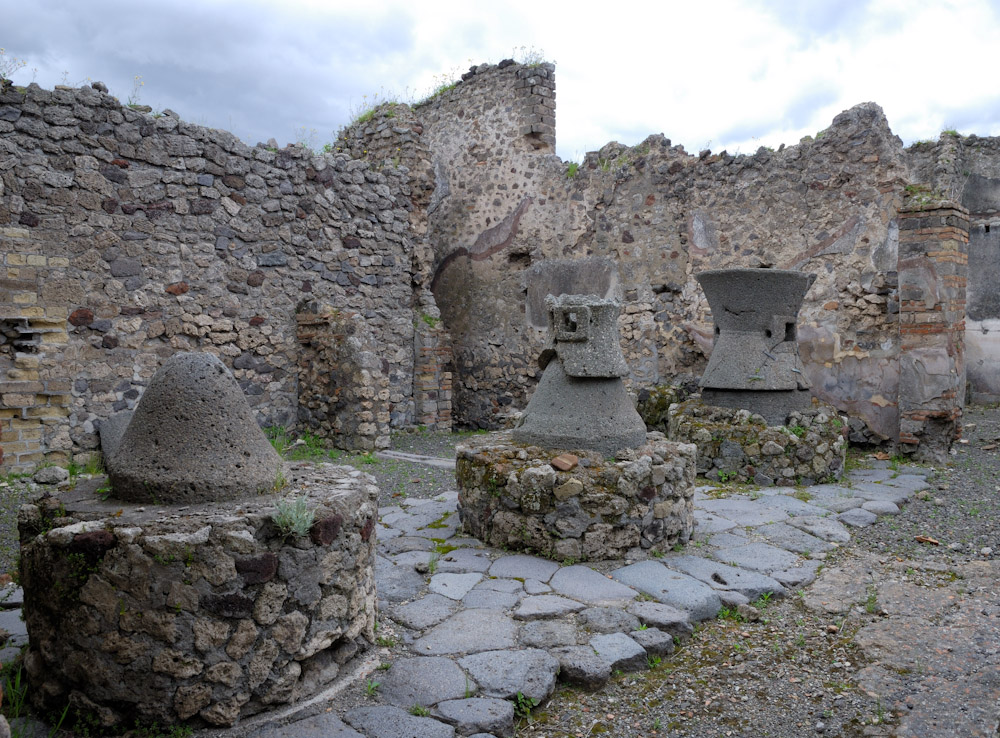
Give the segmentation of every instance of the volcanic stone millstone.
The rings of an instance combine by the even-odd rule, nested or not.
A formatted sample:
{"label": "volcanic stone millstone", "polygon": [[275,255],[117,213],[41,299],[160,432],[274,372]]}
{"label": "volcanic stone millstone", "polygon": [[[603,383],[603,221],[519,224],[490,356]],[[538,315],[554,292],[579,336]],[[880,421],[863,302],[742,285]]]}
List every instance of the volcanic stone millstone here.
{"label": "volcanic stone millstone", "polygon": [[233,376],[217,357],[203,353],[180,353],[173,356],[157,371],[139,402],[115,452],[106,461],[114,497],[126,501],[179,504],[240,499],[272,491],[283,462],[257,424],[247,401]]}

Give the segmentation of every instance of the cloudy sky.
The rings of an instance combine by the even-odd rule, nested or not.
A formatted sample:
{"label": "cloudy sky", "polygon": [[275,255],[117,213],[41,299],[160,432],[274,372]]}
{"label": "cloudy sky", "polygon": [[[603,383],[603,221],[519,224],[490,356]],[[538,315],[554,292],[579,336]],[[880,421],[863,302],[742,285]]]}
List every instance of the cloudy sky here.
{"label": "cloudy sky", "polygon": [[35,81],[44,87],[101,79],[124,103],[132,96],[158,110],[170,108],[191,122],[230,130],[251,144],[273,137],[281,144],[305,138],[319,147],[375,97],[415,100],[474,65],[537,52],[557,65],[557,152],[565,159],[576,159],[612,140],[632,145],[657,132],[695,152],[705,148],[750,153],[762,145],[791,144],[828,126],[835,114],[862,101],[881,104],[895,133],[906,142],[935,138],[946,127],[965,134],[1000,135],[1000,86],[995,79],[1000,0],[619,0],[615,2],[516,0],[493,2],[430,0],[158,0],[0,0],[2,62],[15,58],[28,63],[12,75],[18,85]]}

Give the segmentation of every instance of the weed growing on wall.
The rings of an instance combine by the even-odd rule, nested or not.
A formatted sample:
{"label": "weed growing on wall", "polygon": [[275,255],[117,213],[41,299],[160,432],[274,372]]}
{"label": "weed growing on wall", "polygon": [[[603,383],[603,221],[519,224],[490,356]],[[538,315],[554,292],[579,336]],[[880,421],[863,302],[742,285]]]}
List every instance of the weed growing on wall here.
{"label": "weed growing on wall", "polygon": [[141,91],[145,84],[142,78],[142,75],[134,75],[132,89],[127,100],[127,104],[129,107],[133,107],[141,105]]}
{"label": "weed growing on wall", "polygon": [[27,62],[23,60],[8,54],[4,48],[0,48],[0,80],[5,79],[11,79],[13,74],[27,65]]}
{"label": "weed growing on wall", "polygon": [[284,537],[303,537],[307,535],[314,521],[315,512],[308,507],[308,498],[304,495],[296,498],[280,500],[275,504],[276,512],[272,515],[272,519]]}
{"label": "weed growing on wall", "polygon": [[512,58],[520,64],[531,67],[536,67],[546,62],[545,54],[543,49],[537,49],[533,46],[523,46],[513,48]]}

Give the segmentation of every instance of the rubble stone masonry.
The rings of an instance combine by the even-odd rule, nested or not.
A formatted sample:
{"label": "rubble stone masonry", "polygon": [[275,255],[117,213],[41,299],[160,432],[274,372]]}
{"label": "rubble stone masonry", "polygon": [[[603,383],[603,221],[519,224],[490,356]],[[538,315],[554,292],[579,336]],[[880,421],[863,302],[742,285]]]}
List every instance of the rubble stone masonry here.
{"label": "rubble stone masonry", "polygon": [[[314,304],[357,315],[377,344],[378,369],[386,381],[388,425],[499,427],[526,403],[540,373],[534,360],[545,342],[544,297],[549,293],[586,293],[623,299],[619,329],[635,390],[699,374],[713,346],[707,303],[694,278],[699,271],[725,267],[791,268],[818,274],[799,315],[800,354],[815,395],[851,417],[851,441],[905,445],[910,450],[938,432],[922,418],[913,402],[938,372],[905,352],[926,350],[903,327],[915,314],[903,293],[914,258],[944,263],[936,255],[943,244],[901,235],[912,216],[908,188],[926,187],[936,201],[948,202],[960,231],[966,221],[969,260],[968,317],[957,284],[968,269],[957,261],[934,277],[945,290],[940,316],[957,327],[967,317],[971,397],[1000,398],[1000,301],[990,288],[1000,276],[1000,140],[946,133],[938,140],[904,149],[877,104],[861,103],[798,144],[750,153],[688,152],[659,133],[631,148],[612,141],[576,165],[556,156],[555,66],[507,62],[475,66],[455,85],[416,105],[385,105],[351,124],[339,136],[332,153],[250,147],[226,132],[196,127],[165,110],[160,116],[135,111],[94,88],[44,90],[8,86],[0,93],[0,442],[7,467],[27,466],[95,448],[98,422],[135,402],[163,358],[182,349],[215,351],[232,368],[263,424],[345,423],[304,411],[298,315]],[[962,386],[928,412],[951,414],[941,433],[951,439],[966,393]],[[958,327],[950,338],[949,364],[960,378],[963,363]],[[383,426],[356,447],[367,447],[386,432]]]}

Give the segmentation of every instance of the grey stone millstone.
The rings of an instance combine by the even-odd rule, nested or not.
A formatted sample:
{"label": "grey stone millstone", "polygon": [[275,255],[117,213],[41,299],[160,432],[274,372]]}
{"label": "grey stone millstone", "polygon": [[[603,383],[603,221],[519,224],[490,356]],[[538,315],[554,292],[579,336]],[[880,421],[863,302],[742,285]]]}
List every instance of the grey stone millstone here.
{"label": "grey stone millstone", "polygon": [[231,373],[217,357],[206,353],[179,353],[168,359],[152,378],[114,452],[106,461],[114,497],[125,501],[181,504],[242,499],[273,491],[283,463],[258,426],[246,399]]}
{"label": "grey stone millstone", "polygon": [[115,414],[100,422],[99,431],[101,449],[105,462],[114,455],[121,443],[121,439],[133,416],[133,410],[126,410]]}
{"label": "grey stone millstone", "polygon": [[544,372],[540,381],[511,436],[516,443],[529,444],[552,449],[588,449],[611,455],[622,448],[637,448],[645,443],[646,427],[630,399],[621,378],[629,372],[620,348],[617,323],[620,305],[617,301],[590,295],[551,295],[546,298],[549,334],[548,344],[538,360]]}
{"label": "grey stone millstone", "polygon": [[554,449],[588,449],[611,455],[624,448],[638,448],[645,442],[646,426],[635,409],[620,378],[579,378],[568,376],[558,361],[551,361],[547,367],[522,416],[522,425],[512,430],[511,436],[514,442]]}

